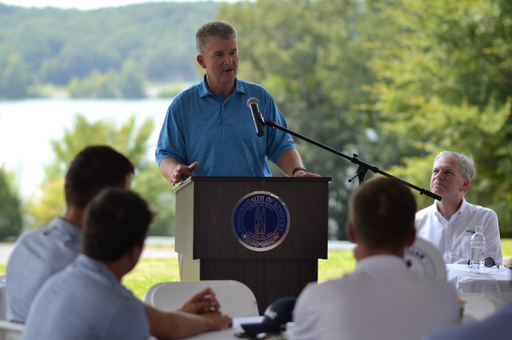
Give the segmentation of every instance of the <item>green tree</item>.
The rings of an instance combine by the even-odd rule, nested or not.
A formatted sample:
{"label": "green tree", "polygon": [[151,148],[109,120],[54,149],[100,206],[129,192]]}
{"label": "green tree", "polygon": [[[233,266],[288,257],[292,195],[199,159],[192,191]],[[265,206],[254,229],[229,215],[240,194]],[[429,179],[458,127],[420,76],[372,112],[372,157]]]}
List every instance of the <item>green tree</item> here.
{"label": "green tree", "polygon": [[91,72],[88,76],[81,79],[78,77],[73,77],[67,86],[72,98],[118,98],[122,97],[131,99],[142,98],[146,97],[145,90],[145,77],[139,66],[133,61],[126,61],[123,65],[122,70],[117,73],[112,67],[105,73],[95,70]]}
{"label": "green tree", "polygon": [[138,65],[133,61],[129,60],[125,62],[124,61],[119,79],[119,88],[121,92],[123,97],[132,99],[145,97],[144,79],[144,75]]}
{"label": "green tree", "polygon": [[11,55],[6,58],[2,58],[0,54],[0,98],[14,99],[26,97],[27,89],[30,79],[28,73],[28,65],[17,55]]}
{"label": "green tree", "polygon": [[[120,74],[124,62],[131,59],[140,67],[146,78],[155,81],[196,81],[197,77],[192,66],[195,54],[194,37],[195,32],[200,25],[214,18],[219,3],[214,1],[201,2],[159,2],[107,8],[85,11],[71,9],[67,10],[49,7],[43,8],[29,8],[0,4],[0,54],[16,55],[25,62],[29,71],[29,85],[48,84],[67,85],[74,76],[83,80],[95,70],[105,74],[110,68]],[[127,87],[125,96],[132,92]]]}
{"label": "green tree", "polygon": [[[508,42],[512,40],[511,1],[462,0],[457,2],[406,0],[396,1],[380,1],[381,15],[386,17],[392,25],[371,63],[377,79],[373,89],[379,101],[375,107],[382,127],[393,132],[416,149],[418,157],[404,158],[402,166],[392,170],[408,179],[423,179],[427,185],[434,155],[444,149],[461,152],[474,159],[477,169],[477,174],[466,196],[469,201],[495,209],[498,214],[502,236],[512,237],[512,181],[509,175],[512,170],[512,118],[510,107],[512,80],[512,47]],[[425,206],[428,201],[422,200],[420,205]]]}
{"label": "green tree", "polygon": [[21,207],[21,202],[18,194],[14,188],[13,181],[14,177],[12,173],[8,173],[3,167],[0,167],[0,240],[4,240],[8,237],[14,237],[19,235],[22,229],[23,225]]}
{"label": "green tree", "polygon": [[[234,25],[238,33],[238,46],[240,57],[239,77],[262,85],[270,92],[287,121],[291,129],[351,156],[356,151],[362,159],[368,160],[372,123],[367,113],[370,100],[365,88],[372,84],[372,75],[367,64],[371,56],[370,50],[366,48],[359,29],[366,17],[365,8],[356,0],[341,1],[337,0],[313,1],[298,0],[280,1],[261,0],[255,3],[245,2],[219,7],[218,18]],[[344,227],[347,216],[347,202],[350,194],[357,185],[357,181],[349,184],[348,179],[356,174],[357,169],[351,162],[303,141],[296,139],[297,146],[308,170],[333,178],[330,188],[330,237],[345,238]]]}
{"label": "green tree", "polygon": [[76,98],[114,98],[121,97],[121,92],[118,86],[118,76],[113,69],[109,69],[109,71],[105,74],[95,70],[85,78],[81,79],[77,77],[72,78],[67,87],[71,97]]}
{"label": "green tree", "polygon": [[55,157],[53,161],[45,166],[45,177],[39,188],[41,193],[35,202],[31,203],[28,208],[28,212],[34,219],[33,228],[49,223],[55,216],[63,213],[65,206],[63,189],[65,172],[71,161],[80,150],[89,145],[110,145],[130,159],[135,167],[135,174],[132,184],[132,189],[137,192],[149,202],[152,210],[158,213],[150,230],[150,235],[172,235],[174,231],[174,197],[170,193],[170,187],[161,185],[162,179],[158,169],[153,160],[147,160],[148,140],[154,127],[153,121],[147,118],[137,130],[134,116],[117,128],[114,123],[101,120],[89,123],[83,115],[76,115],[74,125],[71,130],[66,130],[62,140],[51,140],[52,147]]}

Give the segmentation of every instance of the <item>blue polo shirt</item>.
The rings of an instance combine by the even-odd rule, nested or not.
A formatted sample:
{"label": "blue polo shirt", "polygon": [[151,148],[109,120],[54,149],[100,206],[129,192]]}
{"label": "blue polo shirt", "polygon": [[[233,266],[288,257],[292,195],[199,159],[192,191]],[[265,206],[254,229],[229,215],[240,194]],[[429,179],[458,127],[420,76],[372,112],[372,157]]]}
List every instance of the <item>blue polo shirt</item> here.
{"label": "blue polo shirt", "polygon": [[7,320],[13,322],[24,323],[34,298],[43,285],[50,277],[59,272],[75,260],[81,252],[81,244],[82,232],[77,226],[58,216],[49,224],[35,230],[24,233],[17,242],[9,259],[6,271],[6,303]]}
{"label": "blue polo shirt", "polygon": [[260,111],[266,120],[271,120],[287,129],[287,124],[270,95],[262,86],[237,79],[233,92],[225,100],[208,89],[205,76],[203,81],[192,86],[175,97],[168,109],[160,134],[155,153],[156,160],[159,165],[161,160],[168,157],[174,158],[182,164],[189,165],[198,160],[199,166],[194,172],[194,176],[230,176],[253,177],[270,177],[271,173],[265,157],[275,163],[284,151],[296,147],[290,135],[265,125],[265,136],[257,137],[251,113],[246,101],[252,97],[258,98]]}
{"label": "blue polo shirt", "polygon": [[75,261],[63,271],[49,279],[37,295],[31,308],[23,332],[22,339],[55,340],[84,340],[97,339],[120,340],[147,340],[150,334],[148,314],[144,304],[119,282],[112,271],[102,263],[82,254]]}

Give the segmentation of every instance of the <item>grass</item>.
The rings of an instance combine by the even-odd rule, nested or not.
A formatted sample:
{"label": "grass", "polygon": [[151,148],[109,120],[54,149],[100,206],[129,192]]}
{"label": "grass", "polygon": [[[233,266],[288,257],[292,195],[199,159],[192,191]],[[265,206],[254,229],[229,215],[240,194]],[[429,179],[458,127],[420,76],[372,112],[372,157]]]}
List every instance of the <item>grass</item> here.
{"label": "grass", "polygon": [[328,260],[319,260],[319,264],[318,277],[319,281],[321,281],[334,278],[339,277],[345,273],[353,271],[355,269],[356,263],[351,250],[342,250],[334,251],[328,251]]}
{"label": "grass", "polygon": [[[177,258],[166,258],[162,259],[148,258],[142,258],[139,262],[135,269],[123,278],[123,284],[135,294],[139,298],[143,301],[145,293],[150,286],[158,282],[167,281],[179,281],[179,275],[178,262]],[[333,250],[328,252],[328,260],[319,260],[319,280],[324,280],[338,277],[346,273],[354,270],[356,263],[350,250]],[[512,256],[512,239],[502,239],[502,251],[504,257]],[[0,264],[0,274],[5,274],[6,264]],[[163,247],[161,246],[148,246],[151,247]]]}
{"label": "grass", "polygon": [[158,282],[171,281],[180,281],[179,275],[178,258],[172,258],[157,259],[153,258],[142,258],[139,262],[132,272],[131,272],[124,277],[122,281],[123,285],[129,289],[138,297],[143,301],[145,293],[149,287]]}
{"label": "grass", "polygon": [[[167,281],[179,281],[179,275],[178,262],[177,258],[156,259],[150,258],[142,258],[133,271],[126,275],[123,279],[123,285],[132,291],[138,297],[143,301],[146,292],[150,286],[158,282]],[[329,251],[328,256],[328,260],[319,260],[319,280],[324,280],[341,276],[343,273],[351,271],[355,268],[355,260],[353,259],[351,251]]]}
{"label": "grass", "polygon": [[509,238],[505,239],[501,239],[501,240],[502,251],[503,257],[508,257],[512,256],[512,238]]}
{"label": "grass", "polygon": [[[145,293],[150,286],[155,283],[165,281],[179,281],[178,261],[176,257],[170,259],[142,259],[137,266],[131,273],[127,274],[123,280],[123,284],[142,300]],[[356,262],[352,255],[352,250],[329,250],[327,260],[319,260],[319,272],[318,277],[320,281],[338,277],[347,272],[353,271],[356,265]],[[502,239],[502,251],[504,257],[512,256],[512,239]]]}

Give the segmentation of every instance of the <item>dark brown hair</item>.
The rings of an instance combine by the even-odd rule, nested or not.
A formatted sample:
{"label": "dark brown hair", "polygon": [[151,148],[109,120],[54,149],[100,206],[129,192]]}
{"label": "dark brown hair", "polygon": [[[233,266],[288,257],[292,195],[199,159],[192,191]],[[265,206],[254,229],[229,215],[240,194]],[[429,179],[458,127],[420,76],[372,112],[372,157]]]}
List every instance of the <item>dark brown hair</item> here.
{"label": "dark brown hair", "polygon": [[128,174],[134,174],[134,167],[129,159],[109,146],[98,145],[96,146],[88,146],[78,153],[71,163],[66,173],[64,191],[67,206],[74,206],[78,208],[85,208],[90,201],[103,189],[110,187],[124,188]]}
{"label": "dark brown hair", "polygon": [[101,192],[91,203],[87,210],[83,234],[83,250],[84,254],[94,259],[106,262],[111,262],[117,260],[127,253],[129,249],[136,245],[142,246],[153,218],[153,214],[149,209],[147,202],[136,193],[115,188],[110,188]]}
{"label": "dark brown hair", "polygon": [[371,249],[386,249],[395,252],[406,245],[407,242],[415,232],[414,224],[417,207],[415,199],[409,188],[408,188],[395,179],[381,177],[367,182],[360,187],[353,195],[350,202],[350,217],[353,224],[354,230],[360,242]]}

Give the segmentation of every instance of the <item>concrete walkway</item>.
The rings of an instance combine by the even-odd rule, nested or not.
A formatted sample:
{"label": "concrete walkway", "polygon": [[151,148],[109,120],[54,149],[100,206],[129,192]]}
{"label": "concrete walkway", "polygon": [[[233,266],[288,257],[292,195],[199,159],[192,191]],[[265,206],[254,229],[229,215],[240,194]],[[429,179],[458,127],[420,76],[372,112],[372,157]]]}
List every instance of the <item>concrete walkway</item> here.
{"label": "concrete walkway", "polygon": [[[177,254],[174,250],[174,238],[166,237],[148,237],[146,241],[146,245],[153,245],[155,246],[146,247],[143,251],[142,258],[168,258],[177,257]],[[0,263],[7,263],[10,255],[14,247],[14,243],[0,243]]]}
{"label": "concrete walkway", "polygon": [[12,243],[0,243],[0,263],[7,263],[9,257],[11,252],[14,247],[14,244]]}
{"label": "concrete walkway", "polygon": [[[145,243],[147,246],[144,250],[142,256],[144,258],[168,258],[177,257],[177,253],[173,250],[175,241],[174,237],[148,237]],[[14,247],[14,243],[0,243],[0,263],[7,263],[9,257]],[[346,241],[333,241],[328,241],[328,248],[338,250],[349,250],[354,248],[356,244]]]}

